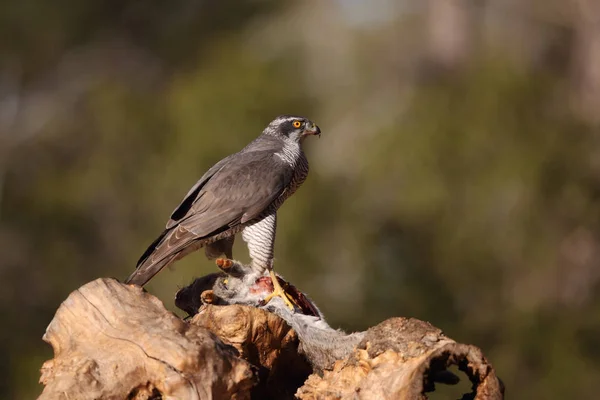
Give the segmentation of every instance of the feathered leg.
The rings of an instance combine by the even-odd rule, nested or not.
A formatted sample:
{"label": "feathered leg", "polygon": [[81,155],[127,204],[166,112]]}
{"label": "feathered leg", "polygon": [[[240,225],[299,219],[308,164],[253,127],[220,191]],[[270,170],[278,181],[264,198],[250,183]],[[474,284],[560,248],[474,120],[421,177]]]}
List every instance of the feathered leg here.
{"label": "feathered leg", "polygon": [[274,245],[276,230],[276,213],[272,213],[264,218],[250,225],[246,226],[242,232],[242,238],[247,244],[252,262],[252,269],[258,276],[262,276],[267,269],[273,282],[274,289],[272,293],[265,298],[264,302],[267,303],[274,297],[280,297],[288,307],[293,310],[295,305],[289,300],[288,296],[277,280],[276,274],[273,270]]}

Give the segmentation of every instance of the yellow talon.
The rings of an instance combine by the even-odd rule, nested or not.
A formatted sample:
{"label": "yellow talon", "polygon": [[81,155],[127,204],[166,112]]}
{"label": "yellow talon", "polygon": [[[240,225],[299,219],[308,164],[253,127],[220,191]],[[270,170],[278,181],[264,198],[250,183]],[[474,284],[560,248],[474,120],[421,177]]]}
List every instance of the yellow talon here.
{"label": "yellow talon", "polygon": [[280,297],[289,308],[293,311],[295,307],[294,303],[280,285],[275,273],[271,269],[270,274],[274,288],[272,293],[265,297],[264,302],[265,304],[269,302],[273,297]]}

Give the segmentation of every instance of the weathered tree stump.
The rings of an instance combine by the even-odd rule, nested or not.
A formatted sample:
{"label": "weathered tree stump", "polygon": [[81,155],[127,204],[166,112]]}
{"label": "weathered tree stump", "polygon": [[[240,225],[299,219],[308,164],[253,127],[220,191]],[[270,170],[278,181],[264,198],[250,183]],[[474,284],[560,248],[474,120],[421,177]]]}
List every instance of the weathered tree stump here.
{"label": "weathered tree stump", "polygon": [[499,399],[503,398],[502,389],[493,369],[477,347],[457,343],[444,335],[440,330],[425,322],[410,318],[392,318],[368,330],[364,338],[349,358],[336,362],[331,371],[324,371],[323,376],[312,374],[296,395],[304,400],[323,399],[352,398],[356,395],[359,399],[426,399],[425,392],[433,391],[436,383],[457,384],[457,377],[447,372],[449,365],[458,365],[460,370],[466,373],[472,384],[472,392],[465,398],[480,399]]}
{"label": "weathered tree stump", "polygon": [[296,391],[305,381],[312,372],[310,364],[298,351],[299,341],[296,332],[283,320],[274,314],[253,307],[236,305],[224,306],[206,305],[201,312],[190,319],[190,324],[209,329],[220,338],[237,349],[241,357],[258,368],[259,383],[252,391],[253,398],[262,399],[270,398],[279,399],[293,399]]}
{"label": "weathered tree stump", "polygon": [[[202,305],[200,312],[187,322],[166,310],[160,301],[138,287],[125,285],[113,279],[98,279],[73,292],[59,308],[44,337],[53,347],[56,356],[42,367],[41,381],[46,386],[39,399],[293,399],[426,399],[425,393],[433,390],[436,383],[456,383],[457,377],[445,370],[452,363],[467,374],[472,384],[472,392],[463,398],[501,399],[503,395],[500,383],[491,366],[476,347],[454,342],[432,325],[415,319],[395,318],[386,321],[353,338],[363,339],[344,357],[313,374],[311,352],[302,351],[312,336],[305,329],[299,336],[290,326],[299,326],[294,312],[274,314],[259,308],[242,305]],[[216,282],[214,277],[197,287],[197,293],[186,293],[194,298]]]}
{"label": "weathered tree stump", "polygon": [[250,390],[257,382],[253,369],[249,363],[238,357],[234,349],[226,345],[208,330],[185,322],[167,310],[157,298],[145,292],[139,287],[124,285],[113,279],[99,279],[85,285],[74,292],[62,303],[44,335],[44,340],[53,346],[55,359],[43,363],[41,381],[46,386],[39,399],[156,399],[160,398],[189,399],[223,398],[248,399]]}

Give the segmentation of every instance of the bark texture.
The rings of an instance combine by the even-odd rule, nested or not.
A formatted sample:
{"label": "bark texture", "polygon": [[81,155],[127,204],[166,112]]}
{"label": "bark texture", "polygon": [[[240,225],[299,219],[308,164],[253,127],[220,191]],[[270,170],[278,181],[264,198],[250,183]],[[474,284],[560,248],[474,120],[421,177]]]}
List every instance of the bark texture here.
{"label": "bark texture", "polygon": [[193,399],[224,398],[249,399],[251,389],[257,381],[253,368],[249,363],[238,357],[234,348],[226,345],[207,329],[185,322],[164,308],[163,304],[155,297],[146,293],[139,287],[124,285],[113,279],[99,279],[85,285],[72,293],[61,305],[42,338],[54,348],[55,357],[42,366],[40,381],[46,386],[39,399],[156,399],[160,398]]}
{"label": "bark texture", "polygon": [[285,320],[274,314],[259,308],[243,305],[220,305],[204,304],[192,319],[185,321],[165,309],[159,300],[138,287],[122,284],[112,279],[98,279],[73,292],[59,308],[43,339],[51,344],[55,353],[54,359],[44,363],[40,381],[46,386],[39,399],[293,399],[422,399],[440,383],[453,384],[459,379],[445,368],[454,363],[467,375],[472,384],[472,391],[463,398],[486,399],[503,399],[503,389],[493,369],[477,347],[456,343],[430,324],[416,319],[392,318],[368,330],[359,344],[345,358],[337,360],[330,369],[313,374],[309,361],[298,350],[302,340]]}
{"label": "bark texture", "polygon": [[337,361],[331,371],[324,371],[323,376],[311,375],[304,385],[298,390],[298,398],[307,399],[427,399],[425,393],[434,391],[436,383],[454,384],[458,382],[458,377],[446,370],[450,365],[458,365],[459,369],[466,373],[472,384],[472,392],[465,398],[482,399],[503,399],[503,391],[493,369],[477,347],[458,343],[448,338],[438,329],[426,322],[410,318],[392,318],[368,330],[364,339],[347,359]]}
{"label": "bark texture", "polygon": [[238,305],[221,306],[205,305],[200,313],[191,318],[190,324],[208,329],[224,341],[237,349],[241,357],[258,368],[259,383],[252,389],[252,397],[258,399],[293,399],[296,391],[304,382],[312,372],[310,365],[304,357],[298,352],[299,341],[297,335],[284,320],[273,314],[258,308]]}

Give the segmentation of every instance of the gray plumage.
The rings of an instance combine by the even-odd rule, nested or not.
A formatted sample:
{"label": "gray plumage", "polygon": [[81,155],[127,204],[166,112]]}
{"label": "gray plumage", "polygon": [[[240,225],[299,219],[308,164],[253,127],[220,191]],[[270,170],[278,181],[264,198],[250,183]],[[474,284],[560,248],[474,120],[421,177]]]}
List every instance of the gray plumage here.
{"label": "gray plumage", "polygon": [[232,248],[235,234],[243,230],[243,238],[247,243],[255,272],[260,273],[272,268],[277,210],[287,198],[293,194],[306,178],[308,173],[308,163],[301,147],[303,139],[308,135],[320,134],[320,130],[315,124],[303,117],[284,115],[278,117],[267,126],[261,135],[239,152],[225,158],[210,168],[190,190],[182,202],[173,212],[163,232],[149,247],[139,260],[136,269],[125,282],[143,286],[165,266],[202,247],[210,259],[223,254],[232,259]]}

